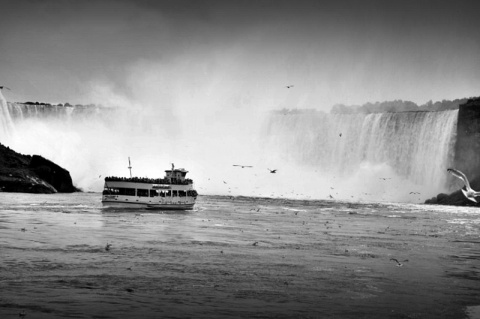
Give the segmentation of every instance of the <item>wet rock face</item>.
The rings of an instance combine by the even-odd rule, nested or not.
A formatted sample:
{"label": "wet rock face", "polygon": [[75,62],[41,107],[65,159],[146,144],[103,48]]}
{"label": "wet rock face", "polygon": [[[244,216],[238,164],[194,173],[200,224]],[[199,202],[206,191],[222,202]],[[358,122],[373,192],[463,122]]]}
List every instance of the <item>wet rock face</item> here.
{"label": "wet rock face", "polygon": [[455,147],[454,166],[455,168],[460,170],[469,177],[470,181],[480,176],[480,97],[466,101],[468,102],[459,106],[457,129],[457,134]]}
{"label": "wet rock face", "polygon": [[77,191],[77,189],[73,186],[71,177],[68,171],[54,163],[37,155],[32,156],[20,154],[1,144],[0,145],[0,191],[11,192],[40,193],[50,193],[63,192],[65,193]]}
{"label": "wet rock face", "polygon": [[71,177],[68,171],[64,169],[58,165],[42,157],[37,155],[33,155],[30,162],[29,167],[39,177],[51,185],[59,192],[64,193],[68,193],[76,191],[75,187],[73,186]]}

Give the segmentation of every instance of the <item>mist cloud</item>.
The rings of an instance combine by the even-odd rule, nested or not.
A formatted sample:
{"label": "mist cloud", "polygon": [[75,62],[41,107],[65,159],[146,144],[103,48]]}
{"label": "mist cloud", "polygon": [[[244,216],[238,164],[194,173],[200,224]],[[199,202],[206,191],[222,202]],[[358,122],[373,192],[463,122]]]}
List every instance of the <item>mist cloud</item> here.
{"label": "mist cloud", "polygon": [[[38,101],[60,103],[100,104],[114,109],[113,116],[86,122],[64,123],[53,121],[49,123],[24,123],[26,134],[11,143],[25,153],[40,153],[74,170],[73,175],[82,187],[101,187],[101,181],[88,180],[93,173],[116,175],[126,171],[125,158],[132,156],[136,174],[158,176],[172,161],[191,170],[194,178],[203,181],[211,192],[229,192],[222,180],[229,178],[245,189],[255,183],[270,187],[284,188],[266,169],[280,164],[263,151],[258,139],[264,118],[269,110],[285,108],[312,108],[327,111],[336,103],[351,104],[400,99],[423,103],[429,100],[453,99],[477,95],[480,84],[480,41],[478,37],[479,22],[470,3],[437,1],[434,8],[427,2],[410,1],[395,3],[375,1],[340,1],[336,2],[292,1],[52,1],[42,1],[7,1],[2,5],[3,15],[0,21],[0,83],[13,89],[5,95],[9,101]],[[254,165],[253,176],[247,176],[232,168],[232,164]],[[284,178],[294,179],[296,173],[282,172]],[[44,144],[34,143],[40,134],[45,137]]]}

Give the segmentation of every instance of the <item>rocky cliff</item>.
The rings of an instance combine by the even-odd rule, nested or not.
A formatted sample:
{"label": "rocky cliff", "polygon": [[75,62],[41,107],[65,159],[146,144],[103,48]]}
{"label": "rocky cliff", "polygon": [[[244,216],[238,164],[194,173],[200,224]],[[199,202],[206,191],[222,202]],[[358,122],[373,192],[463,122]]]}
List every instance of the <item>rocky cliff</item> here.
{"label": "rocky cliff", "polygon": [[[453,167],[463,172],[468,178],[473,189],[479,191],[480,189],[480,98],[474,98],[459,106],[457,129],[457,137],[456,135],[454,162]],[[452,176],[450,178],[452,189],[458,189],[450,194],[439,194],[435,197],[428,200],[424,203],[431,204],[438,204],[464,206],[480,206],[474,202],[467,199],[459,189],[463,186],[461,181],[457,178]],[[476,199],[480,202],[480,196]]]}
{"label": "rocky cliff", "polygon": [[455,147],[454,166],[457,169],[461,170],[471,180],[480,177],[480,98],[467,100],[467,103],[460,105],[458,113],[457,132]]}
{"label": "rocky cliff", "polygon": [[69,172],[56,164],[38,155],[29,156],[20,154],[1,144],[0,145],[0,191],[9,192],[42,193],[54,193],[58,192],[67,193],[78,191],[73,185],[71,177]]}

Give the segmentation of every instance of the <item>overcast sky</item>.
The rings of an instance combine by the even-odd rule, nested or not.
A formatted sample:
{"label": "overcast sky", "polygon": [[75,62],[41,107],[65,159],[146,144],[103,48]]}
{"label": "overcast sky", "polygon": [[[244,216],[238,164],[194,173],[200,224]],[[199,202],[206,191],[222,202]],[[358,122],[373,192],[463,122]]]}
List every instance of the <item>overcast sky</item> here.
{"label": "overcast sky", "polygon": [[[334,103],[354,104],[397,99],[410,100],[420,104],[430,100],[453,99],[480,95],[480,22],[478,1],[230,1],[164,1],[102,0],[96,1],[44,0],[0,0],[0,83],[13,89],[3,92],[7,100],[82,103],[147,103],[158,102],[176,104],[181,94],[208,107],[209,101],[238,108],[255,108],[296,107],[329,110]],[[293,83],[293,89],[284,88]]]}

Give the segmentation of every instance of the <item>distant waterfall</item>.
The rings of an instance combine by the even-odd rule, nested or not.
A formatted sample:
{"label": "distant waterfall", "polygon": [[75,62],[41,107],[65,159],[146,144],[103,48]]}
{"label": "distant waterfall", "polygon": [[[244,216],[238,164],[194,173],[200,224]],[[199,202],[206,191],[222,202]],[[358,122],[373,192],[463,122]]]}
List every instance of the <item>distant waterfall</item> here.
{"label": "distant waterfall", "polygon": [[399,175],[418,185],[446,185],[446,169],[453,161],[453,149],[455,141],[458,110],[437,112],[415,112],[360,114],[326,114],[318,112],[275,112],[270,116],[265,132],[266,146],[288,161],[303,165],[308,165],[325,171],[351,175],[364,162],[387,164]]}
{"label": "distant waterfall", "polygon": [[109,107],[98,105],[54,105],[43,103],[17,103],[7,102],[0,94],[0,142],[22,154],[39,154],[51,160],[70,171],[75,185],[86,190],[100,190],[104,181],[98,176],[117,175],[124,170],[124,161],[129,156],[135,156],[136,161],[143,161],[144,173],[139,168],[137,172],[145,176],[152,170],[159,175],[155,161],[169,155],[164,149],[173,150],[176,145],[171,136],[180,137],[181,135],[175,127],[176,123],[163,107],[142,108],[137,105],[126,107]]}
{"label": "distant waterfall", "polygon": [[9,104],[5,99],[0,90],[0,142],[1,142],[3,138],[8,137],[13,132],[14,128],[14,126],[12,118],[9,109]]}

